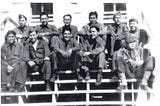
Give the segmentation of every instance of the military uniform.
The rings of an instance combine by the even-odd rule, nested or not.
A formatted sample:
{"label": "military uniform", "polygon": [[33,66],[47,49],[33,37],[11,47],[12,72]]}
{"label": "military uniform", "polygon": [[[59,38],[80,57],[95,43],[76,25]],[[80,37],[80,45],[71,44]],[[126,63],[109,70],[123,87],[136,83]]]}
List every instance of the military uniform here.
{"label": "military uniform", "polygon": [[41,40],[38,40],[38,43],[36,49],[32,46],[34,45],[30,43],[29,46],[29,54],[30,60],[35,62],[36,64],[35,66],[31,67],[30,66],[31,71],[36,72],[36,71],[42,73],[43,73],[44,78],[45,80],[49,80],[50,79],[51,71],[51,66],[50,61],[45,61],[44,58],[49,56],[50,54],[50,52],[48,46],[46,42]]}
{"label": "military uniform", "polygon": [[118,24],[112,24],[114,25],[109,25],[107,28],[107,33],[108,33],[107,37],[108,35],[107,40],[107,45],[106,46],[108,47],[106,47],[108,50],[110,56],[112,56],[114,52],[115,51],[119,50],[123,45],[124,47],[124,40],[126,36],[126,33],[130,32],[129,31],[126,25],[124,24],[116,25]]}
{"label": "military uniform", "polygon": [[60,35],[59,35],[61,39],[62,37],[62,33],[63,27],[70,27],[71,29],[72,37],[75,39],[77,39],[77,35],[78,29],[77,27],[73,25],[68,25],[70,26],[63,26],[58,29]]}
{"label": "military uniform", "polygon": [[[134,78],[142,80],[140,84],[144,86],[148,86],[148,82],[151,76],[152,76],[152,71],[153,73],[155,62],[154,64],[154,59],[151,55],[150,51],[139,46],[135,47],[137,48],[131,49],[127,48],[122,48],[118,51],[116,53],[116,58],[115,65],[116,63],[115,70],[117,70],[120,78],[122,82],[122,85],[125,85],[126,83],[125,79],[128,78]],[[136,42],[137,39],[135,35],[134,34],[130,36],[128,35],[126,39],[126,43]]]}
{"label": "military uniform", "polygon": [[[57,59],[56,64],[57,64],[56,68],[57,66],[58,70],[65,70],[70,69],[74,71],[76,71],[77,65],[77,51],[79,51],[79,46],[76,40],[72,38],[68,41],[65,41],[63,37],[62,39],[61,39],[56,43],[55,47],[55,51]],[[72,54],[70,55],[64,54],[62,53],[69,51],[67,50],[72,49]]]}
{"label": "military uniform", "polygon": [[[12,88],[15,88],[16,81],[18,83],[24,84],[25,83],[24,78],[25,77],[27,76],[23,76],[23,70],[20,69],[24,66],[21,66],[21,62],[23,61],[23,55],[25,55],[21,53],[23,53],[23,47],[21,43],[19,43],[15,42],[15,43],[11,45],[7,43],[4,44],[1,49],[1,60],[2,58],[1,63],[1,85],[8,85]],[[12,66],[14,68],[12,72],[10,74],[7,70],[7,66],[9,65]]]}
{"label": "military uniform", "polygon": [[142,29],[138,29],[135,31],[131,31],[129,32],[137,35],[137,38],[139,45],[143,46],[142,47],[149,42],[149,36],[147,32],[145,31],[147,30]]}

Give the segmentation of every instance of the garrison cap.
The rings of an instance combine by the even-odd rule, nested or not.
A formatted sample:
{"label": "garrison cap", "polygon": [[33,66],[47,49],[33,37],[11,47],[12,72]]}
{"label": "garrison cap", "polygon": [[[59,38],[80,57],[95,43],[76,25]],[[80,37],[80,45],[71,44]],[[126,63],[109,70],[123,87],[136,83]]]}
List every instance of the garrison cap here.
{"label": "garrison cap", "polygon": [[27,17],[21,14],[19,14],[18,18],[21,19],[21,18],[25,18],[26,21],[27,19]]}
{"label": "garrison cap", "polygon": [[136,34],[129,33],[126,37],[125,41],[126,39],[126,43],[130,43],[138,41],[137,40]]}

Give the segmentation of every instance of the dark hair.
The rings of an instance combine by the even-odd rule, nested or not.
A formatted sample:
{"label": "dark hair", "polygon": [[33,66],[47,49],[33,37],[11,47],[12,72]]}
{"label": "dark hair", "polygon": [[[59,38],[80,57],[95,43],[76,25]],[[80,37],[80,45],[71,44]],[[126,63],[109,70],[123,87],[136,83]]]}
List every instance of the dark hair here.
{"label": "dark hair", "polygon": [[35,31],[37,34],[38,32],[35,26],[33,26],[33,27],[29,29],[28,34],[29,35],[33,32]]}
{"label": "dark hair", "polygon": [[45,16],[49,17],[47,13],[43,12],[41,12],[40,17],[40,19],[42,15],[47,15]]}
{"label": "dark hair", "polygon": [[117,16],[121,16],[122,15],[121,12],[118,12],[113,15],[113,19]]}
{"label": "dark hair", "polygon": [[100,29],[98,26],[94,25],[93,25],[89,28],[92,29],[90,28],[95,28],[99,33]]}
{"label": "dark hair", "polygon": [[90,12],[89,15],[89,19],[90,17],[90,16],[95,15],[96,17],[97,18],[98,18],[98,14],[95,10],[94,12]]}
{"label": "dark hair", "polygon": [[18,17],[19,21],[21,18],[25,18],[26,21],[27,19],[27,17],[21,14],[20,13]]}
{"label": "dark hair", "polygon": [[63,16],[63,18],[64,20],[65,16],[69,16],[72,20],[72,18],[71,14],[67,14]]}
{"label": "dark hair", "polygon": [[132,22],[136,22],[138,25],[138,20],[135,18],[131,18],[130,20],[129,18],[129,23]]}
{"label": "dark hair", "polygon": [[64,34],[65,31],[69,31],[72,32],[72,29],[68,26],[63,26],[62,30],[62,34]]}
{"label": "dark hair", "polygon": [[12,30],[8,30],[8,31],[5,36],[5,42],[7,42],[7,39],[8,35],[13,34],[15,36],[16,36],[16,32]]}

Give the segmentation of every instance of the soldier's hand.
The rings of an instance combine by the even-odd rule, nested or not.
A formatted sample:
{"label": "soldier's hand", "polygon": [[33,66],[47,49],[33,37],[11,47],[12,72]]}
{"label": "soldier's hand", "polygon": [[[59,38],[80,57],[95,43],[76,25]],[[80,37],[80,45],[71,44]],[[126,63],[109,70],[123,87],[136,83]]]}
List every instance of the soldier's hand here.
{"label": "soldier's hand", "polygon": [[83,56],[87,56],[90,55],[90,52],[84,52]]}
{"label": "soldier's hand", "polygon": [[13,70],[15,68],[9,65],[7,67],[7,73],[11,73]]}
{"label": "soldier's hand", "polygon": [[44,59],[45,61],[49,61],[51,59],[49,57],[45,57]]}
{"label": "soldier's hand", "polygon": [[72,49],[70,49],[66,52],[68,52],[68,55],[69,57],[72,53]]}
{"label": "soldier's hand", "polygon": [[33,61],[29,61],[28,64],[31,68],[32,67],[35,65],[35,62]]}

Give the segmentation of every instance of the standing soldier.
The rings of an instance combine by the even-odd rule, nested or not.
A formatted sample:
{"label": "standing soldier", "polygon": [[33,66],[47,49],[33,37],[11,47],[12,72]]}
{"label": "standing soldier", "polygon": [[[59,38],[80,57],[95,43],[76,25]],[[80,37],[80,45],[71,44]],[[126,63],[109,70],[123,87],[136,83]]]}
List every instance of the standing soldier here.
{"label": "standing soldier", "polygon": [[147,49],[141,48],[143,47],[138,46],[137,39],[136,35],[130,33],[126,38],[126,46],[125,48],[121,48],[117,53],[116,63],[116,70],[118,71],[118,75],[121,81],[120,86],[116,89],[121,90],[126,89],[127,87],[126,77],[127,78],[131,79],[132,78],[136,78],[137,80],[141,80],[141,82],[137,84],[141,88],[148,91],[149,90],[151,89],[148,84],[153,72],[154,68],[154,59],[151,55],[149,50]]}
{"label": "standing soldier", "polygon": [[58,30],[60,34],[60,38],[64,37],[62,35],[62,31],[63,27],[70,27],[72,31],[72,37],[75,39],[77,39],[77,35],[78,29],[76,26],[72,25],[71,24],[72,20],[72,16],[69,14],[67,14],[63,16],[63,18],[64,26],[60,27]]}
{"label": "standing soldier", "polygon": [[34,31],[30,31],[29,34],[30,39],[29,46],[29,59],[28,64],[30,73],[31,72],[39,72],[42,76],[43,74],[43,77],[45,81],[46,86],[46,90],[49,91],[51,90],[50,85],[51,70],[50,57],[49,59],[50,51],[48,45],[48,43],[42,40],[39,40],[38,37],[37,31],[33,30]]}
{"label": "standing soldier", "polygon": [[91,26],[90,28],[91,36],[86,37],[82,38],[81,36],[80,41],[81,49],[80,53],[82,65],[81,67],[85,69],[86,73],[86,78],[84,79],[89,80],[90,76],[89,75],[89,70],[92,69],[98,69],[97,79],[96,81],[96,85],[100,85],[101,84],[102,76],[103,78],[102,73],[103,68],[104,70],[105,64],[105,56],[104,52],[105,42],[98,34],[99,30],[100,31],[99,27],[95,26]]}
{"label": "standing soldier", "polygon": [[21,68],[21,62],[23,50],[23,47],[21,43],[17,42],[16,41],[16,34],[13,30],[9,30],[6,35],[5,38],[5,42],[1,49],[1,81],[2,91],[12,91],[10,92],[16,91],[22,88],[19,87],[23,87],[24,84],[22,71]]}
{"label": "standing soldier", "polygon": [[139,29],[138,26],[138,20],[134,18],[131,18],[129,21],[130,33],[136,34],[137,35],[138,43],[139,45],[143,47],[143,46],[149,42],[149,38],[150,38],[147,32],[145,32],[147,31],[143,29]]}

